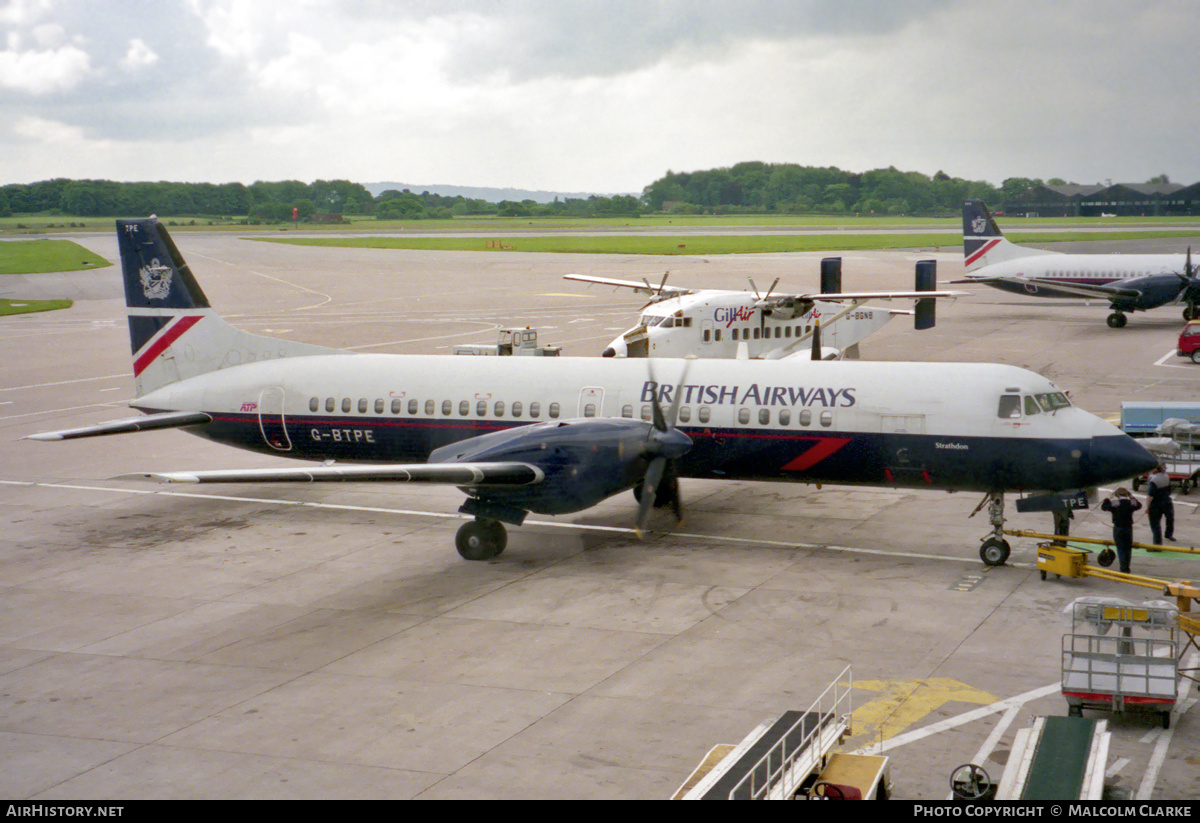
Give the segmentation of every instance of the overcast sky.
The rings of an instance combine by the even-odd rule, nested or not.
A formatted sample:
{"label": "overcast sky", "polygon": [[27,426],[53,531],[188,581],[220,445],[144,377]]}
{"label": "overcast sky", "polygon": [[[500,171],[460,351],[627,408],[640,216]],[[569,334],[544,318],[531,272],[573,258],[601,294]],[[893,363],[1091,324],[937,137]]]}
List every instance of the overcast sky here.
{"label": "overcast sky", "polygon": [[1200,0],[424,0],[0,0],[0,184],[58,177],[221,182],[296,179],[340,179],[598,192],[638,192],[666,172],[705,169],[751,160],[865,170],[887,166],[999,183],[1007,177],[1061,177],[1071,182],[1142,182],[1161,173],[1184,185],[1200,181]]}

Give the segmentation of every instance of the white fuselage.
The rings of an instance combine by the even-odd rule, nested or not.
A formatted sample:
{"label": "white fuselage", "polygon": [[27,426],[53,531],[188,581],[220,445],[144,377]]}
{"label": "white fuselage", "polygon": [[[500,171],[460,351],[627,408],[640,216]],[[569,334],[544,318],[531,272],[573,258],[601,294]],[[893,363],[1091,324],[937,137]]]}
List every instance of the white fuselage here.
{"label": "white fuselage", "polygon": [[897,313],[907,313],[861,305],[796,299],[788,306],[775,307],[765,313],[754,295],[746,292],[708,290],[664,299],[650,304],[644,309],[638,324],[615,339],[609,346],[616,357],[677,357],[775,359],[798,356],[810,357],[813,328],[820,321],[821,347],[825,358],[845,353],[884,325]]}
{"label": "white fuselage", "polygon": [[1162,274],[1183,273],[1187,256],[1180,254],[1080,254],[1046,253],[1033,256],[1021,257],[983,265],[973,269],[963,277],[967,280],[996,277],[1031,278],[1075,284],[1090,284],[1103,285],[1111,282]]}
{"label": "white fuselage", "polygon": [[195,432],[228,444],[293,458],[358,462],[424,461],[433,449],[482,434],[536,422],[599,417],[650,420],[653,399],[676,410],[677,427],[696,443],[679,467],[681,476],[893,484],[985,490],[992,488],[1061,488],[1087,482],[1090,442],[1129,439],[1103,420],[1070,405],[1060,389],[1036,373],[1010,366],[981,364],[827,361],[656,360],[651,363],[627,359],[557,358],[485,358],[359,354],[287,358],[232,367],[175,383],[139,399],[137,406],[150,411],[203,409],[214,421]]}

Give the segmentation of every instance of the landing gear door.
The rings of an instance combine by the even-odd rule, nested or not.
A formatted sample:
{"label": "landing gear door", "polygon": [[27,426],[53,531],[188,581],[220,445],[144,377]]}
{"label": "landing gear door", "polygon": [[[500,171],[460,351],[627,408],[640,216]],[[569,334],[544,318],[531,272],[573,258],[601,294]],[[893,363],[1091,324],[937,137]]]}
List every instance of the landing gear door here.
{"label": "landing gear door", "polygon": [[284,412],[284,390],[280,387],[273,387],[264,390],[260,395],[258,406],[259,424],[260,430],[266,443],[274,450],[284,452],[292,450],[293,446],[287,433]]}

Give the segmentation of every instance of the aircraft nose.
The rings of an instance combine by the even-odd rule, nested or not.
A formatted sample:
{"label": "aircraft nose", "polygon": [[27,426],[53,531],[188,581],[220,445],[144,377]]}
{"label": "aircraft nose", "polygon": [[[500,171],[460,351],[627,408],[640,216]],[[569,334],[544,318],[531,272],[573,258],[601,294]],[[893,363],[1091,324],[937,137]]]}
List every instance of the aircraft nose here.
{"label": "aircraft nose", "polygon": [[610,346],[603,351],[601,356],[607,358],[616,356],[616,352],[614,348]]}
{"label": "aircraft nose", "polygon": [[1129,436],[1122,434],[1093,437],[1089,449],[1089,465],[1086,472],[1090,478],[1083,484],[1089,486],[1120,481],[1142,475],[1155,467],[1159,461],[1151,453]]}

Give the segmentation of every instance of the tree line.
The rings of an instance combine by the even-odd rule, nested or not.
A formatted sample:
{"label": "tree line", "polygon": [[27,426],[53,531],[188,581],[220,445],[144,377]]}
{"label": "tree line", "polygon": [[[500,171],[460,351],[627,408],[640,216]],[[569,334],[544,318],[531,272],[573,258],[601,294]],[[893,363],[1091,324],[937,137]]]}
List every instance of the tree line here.
{"label": "tree line", "polygon": [[[1000,186],[952,177],[940,171],[932,176],[889,168],[857,173],[836,168],[748,162],[725,168],[679,173],[671,171],[644,188],[640,196],[624,195],[558,199],[546,204],[531,200],[491,202],[463,197],[389,190],[373,196],[363,185],[344,180],[290,181],[221,184],[58,179],[0,186],[0,216],[42,213],[86,217],[109,217],[154,214],[238,218],[250,223],[321,219],[327,216],[373,216],[378,219],[424,219],[487,215],[507,217],[633,217],[647,213],[777,213],[930,215],[958,213],[964,199],[979,198],[998,208],[1044,182],[1039,179],[1010,177]],[[1061,184],[1065,181],[1053,178],[1047,184]]]}

